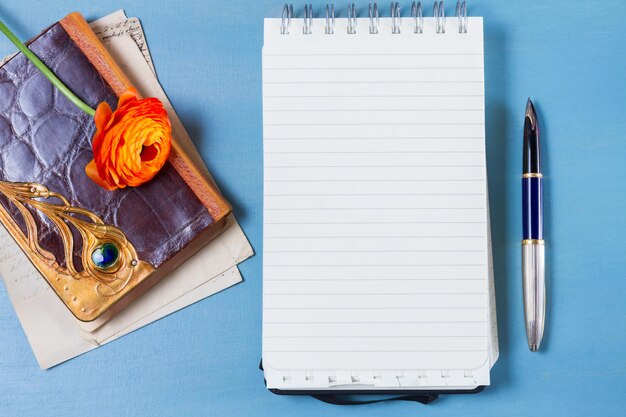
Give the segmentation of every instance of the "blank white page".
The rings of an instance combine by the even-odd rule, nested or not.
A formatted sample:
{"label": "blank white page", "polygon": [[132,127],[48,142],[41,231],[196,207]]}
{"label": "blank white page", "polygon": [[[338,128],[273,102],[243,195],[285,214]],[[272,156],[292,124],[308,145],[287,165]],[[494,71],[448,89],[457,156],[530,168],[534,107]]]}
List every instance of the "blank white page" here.
{"label": "blank white page", "polygon": [[337,19],[334,34],[324,34],[325,19],[313,19],[312,34],[302,34],[303,19],[293,19],[289,34],[280,35],[281,19],[266,19],[263,55],[264,180],[263,307],[263,361],[269,388],[295,389],[357,386],[361,388],[444,388],[467,387],[489,384],[489,300],[488,241],[484,113],[484,83],[482,18],[469,18],[467,34],[458,34],[456,18],[448,18],[445,34],[436,34],[434,18],[424,18],[424,33],[413,34],[412,20],[404,18],[401,34],[392,34],[390,18],[380,18],[379,34],[368,33],[369,19],[359,19],[356,34],[347,34],[347,20]]}

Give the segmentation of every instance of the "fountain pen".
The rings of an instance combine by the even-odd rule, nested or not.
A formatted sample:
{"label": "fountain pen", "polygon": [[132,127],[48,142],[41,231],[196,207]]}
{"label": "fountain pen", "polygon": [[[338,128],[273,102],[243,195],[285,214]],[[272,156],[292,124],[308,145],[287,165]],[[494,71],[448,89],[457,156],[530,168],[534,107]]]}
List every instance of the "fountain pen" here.
{"label": "fountain pen", "polygon": [[534,352],[538,350],[543,336],[545,321],[545,242],[543,238],[543,209],[542,178],[540,154],[539,127],[536,113],[532,102],[529,97],[526,106],[523,137],[523,168],[522,183],[523,223],[522,258],[522,269],[524,304],[526,331],[529,349]]}

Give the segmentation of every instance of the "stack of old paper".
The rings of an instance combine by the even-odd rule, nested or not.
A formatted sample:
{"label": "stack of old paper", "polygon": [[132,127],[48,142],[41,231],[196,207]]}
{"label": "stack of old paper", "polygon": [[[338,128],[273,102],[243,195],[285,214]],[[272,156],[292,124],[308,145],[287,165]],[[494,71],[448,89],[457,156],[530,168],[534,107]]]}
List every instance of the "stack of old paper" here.
{"label": "stack of old paper", "polygon": [[[154,321],[235,284],[243,280],[236,265],[253,255],[253,251],[235,218],[231,215],[226,229],[222,234],[158,284],[113,317],[104,316],[92,323],[83,323],[74,318],[22,252],[4,228],[0,227],[0,274],[35,355],[41,367],[46,369],[114,340]],[[91,23],[92,28],[137,89],[144,96],[157,97],[164,103],[170,117],[174,135],[194,159],[194,163],[208,174],[206,167],[157,80],[155,71],[142,28],[137,18],[129,18],[121,10]]]}

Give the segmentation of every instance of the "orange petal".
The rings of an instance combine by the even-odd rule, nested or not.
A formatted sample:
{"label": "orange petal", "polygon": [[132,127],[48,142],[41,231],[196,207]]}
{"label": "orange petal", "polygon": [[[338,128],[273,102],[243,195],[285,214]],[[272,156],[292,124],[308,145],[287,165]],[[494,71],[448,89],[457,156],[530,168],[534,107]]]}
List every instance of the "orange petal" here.
{"label": "orange petal", "polygon": [[94,160],[93,160],[85,167],[85,171],[88,177],[98,185],[107,190],[110,191],[117,189],[118,187],[115,185],[110,184],[102,179],[98,174],[97,167]]}
{"label": "orange petal", "polygon": [[94,118],[95,125],[98,130],[102,129],[106,125],[112,114],[112,111],[109,105],[105,102],[101,102],[98,106],[95,113]]}
{"label": "orange petal", "polygon": [[134,87],[131,87],[124,92],[123,92],[118,101],[118,109],[128,102],[139,98],[139,95],[137,91]]}

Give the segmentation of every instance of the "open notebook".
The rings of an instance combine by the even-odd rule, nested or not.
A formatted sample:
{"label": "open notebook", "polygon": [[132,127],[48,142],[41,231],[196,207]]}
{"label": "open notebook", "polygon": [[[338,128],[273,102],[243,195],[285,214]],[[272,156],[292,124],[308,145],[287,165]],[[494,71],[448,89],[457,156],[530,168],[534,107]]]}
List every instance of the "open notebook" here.
{"label": "open notebook", "polygon": [[486,181],[482,17],[469,18],[466,33],[459,33],[457,18],[448,18],[444,33],[436,33],[436,18],[425,18],[421,28],[417,19],[404,19],[394,34],[391,18],[380,18],[376,34],[366,17],[350,28],[347,19],[336,19],[333,28],[327,19],[266,19],[263,55],[264,163],[264,227],[263,364],[268,388],[276,390],[469,390],[489,384],[489,371],[498,356]]}

